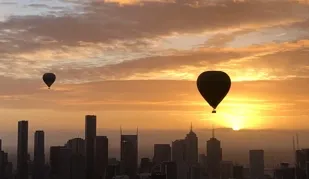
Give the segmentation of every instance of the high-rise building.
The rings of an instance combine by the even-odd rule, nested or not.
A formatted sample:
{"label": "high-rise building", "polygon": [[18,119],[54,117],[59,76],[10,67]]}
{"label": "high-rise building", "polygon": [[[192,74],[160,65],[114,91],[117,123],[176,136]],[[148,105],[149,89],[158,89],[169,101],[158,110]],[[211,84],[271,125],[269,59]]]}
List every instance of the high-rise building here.
{"label": "high-rise building", "polygon": [[28,121],[19,121],[18,124],[18,139],[17,156],[17,179],[28,179]]}
{"label": "high-rise building", "polygon": [[81,138],[74,138],[69,140],[68,140],[66,144],[66,147],[70,148],[72,152],[72,154],[79,154],[85,156],[85,140]]}
{"label": "high-rise building", "polygon": [[228,179],[233,178],[233,162],[231,161],[221,161],[221,179]]}
{"label": "high-rise building", "polygon": [[215,179],[220,179],[220,164],[222,160],[222,153],[221,142],[217,139],[215,137],[214,132],[214,128],[212,131],[212,138],[210,138],[207,142],[207,164],[207,170],[210,177],[210,178]]}
{"label": "high-rise building", "polygon": [[198,162],[198,139],[197,135],[193,132],[192,125],[191,123],[191,125],[190,132],[186,135],[185,142],[186,149],[185,160],[187,164],[192,165],[196,165]]}
{"label": "high-rise building", "polygon": [[186,153],[186,149],[185,140],[181,139],[182,140],[177,140],[172,142],[172,161],[176,163],[177,165],[177,178],[180,179],[187,179],[187,177],[189,174],[189,168],[186,162],[185,163]]}
{"label": "high-rise building", "polygon": [[249,157],[250,173],[250,177],[253,179],[263,179],[264,177],[264,151],[262,150],[250,150],[249,153]]}
{"label": "high-rise building", "polygon": [[121,174],[126,175],[127,175],[131,178],[129,179],[136,179],[138,160],[138,135],[122,135],[121,133],[121,155],[120,153],[121,159]]}
{"label": "high-rise building", "polygon": [[186,152],[184,151],[186,151],[185,140],[181,139],[182,140],[176,140],[172,142],[172,161],[175,161],[176,163],[180,161],[185,161],[185,156]]}
{"label": "high-rise building", "polygon": [[99,179],[103,179],[105,176],[108,164],[108,138],[105,136],[97,136],[96,139],[96,178]]}
{"label": "high-rise building", "polygon": [[85,140],[81,138],[74,138],[69,140],[68,140],[65,146],[69,149],[70,149],[72,153],[71,162],[71,179],[84,179],[86,178],[85,167],[86,163],[85,162]]}
{"label": "high-rise building", "polygon": [[51,169],[50,173],[51,175],[51,179],[69,179],[71,176],[71,150],[64,146],[53,146],[51,147],[50,148],[50,165]]}
{"label": "high-rise building", "polygon": [[163,162],[167,161],[171,161],[171,148],[170,144],[154,144],[154,150],[153,163],[156,165],[158,165],[162,163]]}
{"label": "high-rise building", "polygon": [[45,166],[45,148],[44,135],[44,131],[37,131],[35,132],[34,143],[34,161],[33,175],[33,179],[40,179],[44,178],[45,174],[45,170],[44,172]]}
{"label": "high-rise building", "polygon": [[95,179],[95,153],[96,129],[96,116],[92,115],[86,115],[85,120],[85,136],[86,154],[86,179]]}

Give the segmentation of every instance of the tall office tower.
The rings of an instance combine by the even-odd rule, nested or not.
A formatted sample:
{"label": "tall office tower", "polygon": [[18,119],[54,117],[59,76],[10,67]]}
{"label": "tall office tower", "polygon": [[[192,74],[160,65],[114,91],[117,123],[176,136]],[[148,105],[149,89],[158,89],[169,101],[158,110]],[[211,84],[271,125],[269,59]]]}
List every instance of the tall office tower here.
{"label": "tall office tower", "polygon": [[86,179],[95,179],[95,153],[96,129],[96,116],[94,115],[86,115],[85,120],[85,136],[86,154]]}
{"label": "tall office tower", "polygon": [[171,149],[170,144],[154,144],[154,150],[153,163],[156,165],[158,165],[162,163],[163,162],[167,161],[171,161]]}
{"label": "tall office tower", "polygon": [[177,140],[172,142],[172,161],[176,163],[177,165],[177,178],[180,179],[187,179],[188,173],[189,172],[189,168],[185,161],[186,156],[186,149],[185,140],[181,139],[182,140]]}
{"label": "tall office tower", "polygon": [[50,148],[50,165],[51,169],[50,173],[51,175],[51,179],[69,179],[71,176],[71,150],[64,146],[53,146],[51,147]]}
{"label": "tall office tower", "polygon": [[81,138],[75,138],[68,140],[65,146],[69,149],[70,149],[72,153],[71,160],[71,178],[69,179],[84,179],[86,178],[85,167],[85,140]]}
{"label": "tall office tower", "polygon": [[264,151],[262,150],[250,150],[249,153],[249,159],[250,171],[250,175],[252,179],[263,179],[264,177]]}
{"label": "tall office tower", "polygon": [[121,155],[120,153],[121,159],[121,174],[127,175],[131,178],[129,179],[136,179],[138,160],[138,135],[122,135],[121,133]]}
{"label": "tall office tower", "polygon": [[72,154],[71,161],[71,179],[84,179],[86,178],[85,167],[85,140],[81,138],[74,138],[69,140],[68,140],[65,146],[70,149],[71,149]]}
{"label": "tall office tower", "polygon": [[28,121],[19,121],[18,124],[18,139],[17,156],[17,179],[28,179]]}
{"label": "tall office tower", "polygon": [[192,165],[196,165],[198,162],[198,139],[197,135],[193,132],[192,125],[191,123],[191,126],[190,131],[186,136],[185,141],[186,149],[185,160],[187,164]]}
{"label": "tall office tower", "polygon": [[214,128],[212,131],[212,138],[210,138],[207,142],[207,168],[210,178],[215,179],[220,179],[220,164],[222,160],[222,153],[221,142],[217,139],[215,137],[214,132]]}
{"label": "tall office tower", "polygon": [[177,166],[176,162],[173,162],[169,161],[167,162],[163,162],[161,165],[161,173],[164,173],[166,175],[166,179],[178,179],[177,174],[178,173],[177,170]]}
{"label": "tall office tower", "polygon": [[221,179],[228,179],[233,178],[233,162],[231,161],[222,161],[221,164]]}
{"label": "tall office tower", "polygon": [[244,179],[244,167],[239,165],[235,165],[233,168],[233,178],[238,179]]}
{"label": "tall office tower", "polygon": [[172,142],[172,161],[175,161],[176,163],[180,161],[185,161],[185,157],[186,151],[185,153],[186,148],[185,144],[185,140],[181,139],[182,140],[176,140]]}
{"label": "tall office tower", "polygon": [[96,179],[103,179],[105,176],[108,164],[108,138],[105,136],[97,136],[96,139]]}
{"label": "tall office tower", "polygon": [[34,161],[33,175],[33,179],[40,179],[44,178],[45,173],[44,168],[45,170],[45,148],[44,135],[44,131],[37,131],[35,132],[34,145]]}

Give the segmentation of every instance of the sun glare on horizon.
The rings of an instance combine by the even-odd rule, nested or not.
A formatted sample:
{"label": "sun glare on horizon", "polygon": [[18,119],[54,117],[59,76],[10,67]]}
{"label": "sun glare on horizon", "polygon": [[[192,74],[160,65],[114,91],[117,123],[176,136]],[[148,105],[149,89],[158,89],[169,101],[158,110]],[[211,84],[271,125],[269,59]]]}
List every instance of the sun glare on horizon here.
{"label": "sun glare on horizon", "polygon": [[232,129],[235,131],[239,131],[241,129],[236,123],[233,127],[232,125]]}

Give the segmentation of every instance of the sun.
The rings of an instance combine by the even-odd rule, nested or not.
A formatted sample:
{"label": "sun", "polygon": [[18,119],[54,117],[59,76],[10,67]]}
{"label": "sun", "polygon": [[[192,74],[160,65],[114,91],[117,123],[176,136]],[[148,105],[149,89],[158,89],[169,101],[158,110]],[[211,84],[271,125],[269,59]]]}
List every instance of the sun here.
{"label": "sun", "polygon": [[232,129],[235,131],[239,131],[241,129],[240,126],[239,126],[236,124],[232,126]]}

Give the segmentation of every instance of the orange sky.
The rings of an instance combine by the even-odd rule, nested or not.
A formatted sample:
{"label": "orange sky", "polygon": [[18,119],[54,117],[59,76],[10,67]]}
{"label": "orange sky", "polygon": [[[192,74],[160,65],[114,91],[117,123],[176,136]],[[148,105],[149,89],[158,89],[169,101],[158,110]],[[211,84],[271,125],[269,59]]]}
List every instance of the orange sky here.
{"label": "orange sky", "polygon": [[[87,3],[83,1],[72,3],[59,1],[47,4],[41,2],[33,3],[22,1],[17,4],[1,4],[9,10],[0,12],[0,99],[0,131],[16,131],[18,120],[30,120],[30,129],[83,129],[85,114],[97,114],[99,128],[117,128],[121,125],[125,128],[162,129],[187,129],[191,121],[198,128],[208,128],[213,124],[222,127],[257,129],[309,129],[308,119],[309,95],[309,20],[309,5],[303,1],[283,0],[265,1],[261,0],[251,1],[240,1],[224,0],[216,2],[206,1],[159,2],[130,1],[115,3],[105,3],[98,1]],[[218,113],[213,115],[210,108],[197,91],[195,81],[198,75],[205,70],[222,70],[229,74],[232,80],[232,86],[229,94],[218,108]],[[49,91],[40,79],[44,72],[54,72],[58,79]]]}

